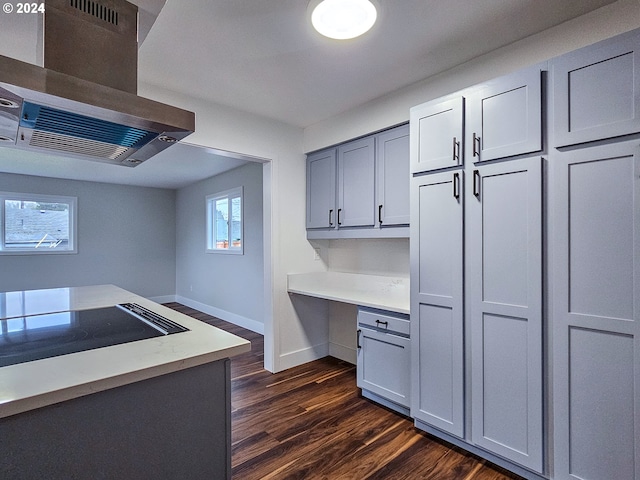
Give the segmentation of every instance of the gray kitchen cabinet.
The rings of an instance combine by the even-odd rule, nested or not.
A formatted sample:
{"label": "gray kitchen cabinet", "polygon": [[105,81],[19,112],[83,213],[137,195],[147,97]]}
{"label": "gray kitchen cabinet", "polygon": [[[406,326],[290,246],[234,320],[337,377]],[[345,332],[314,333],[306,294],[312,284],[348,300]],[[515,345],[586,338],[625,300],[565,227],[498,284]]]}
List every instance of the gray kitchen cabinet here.
{"label": "gray kitchen cabinet", "polygon": [[464,105],[465,98],[461,96],[453,96],[444,100],[440,99],[414,107],[410,111],[411,149],[411,173],[418,173],[463,165]]}
{"label": "gray kitchen cabinet", "polygon": [[308,229],[321,228],[331,228],[336,226],[336,149],[328,149],[311,154],[307,158],[307,204],[306,226]]}
{"label": "gray kitchen cabinet", "polygon": [[429,102],[412,108],[410,113],[411,123],[411,173],[415,174],[464,165],[465,157],[475,163],[542,151],[542,76],[547,64],[539,64],[467,89],[447,97]]}
{"label": "gray kitchen cabinet", "polygon": [[401,314],[360,307],[358,311],[357,366],[357,386],[363,390],[363,395],[402,413],[408,414],[410,394],[410,328],[409,316]]}
{"label": "gray kitchen cabinet", "polygon": [[412,373],[411,416],[461,439],[464,435],[464,346],[463,299],[463,171],[454,171],[421,176],[412,178],[410,259],[411,267],[411,341]]}
{"label": "gray kitchen cabinet", "polygon": [[554,209],[552,231],[553,271],[552,275],[553,349],[554,466],[556,479],[596,479],[621,480],[640,479],[640,152],[636,140],[557,153],[552,159]]}
{"label": "gray kitchen cabinet", "polygon": [[409,233],[409,125],[405,124],[388,130],[307,155],[307,238],[312,239],[351,238],[379,238],[408,237]]}
{"label": "gray kitchen cabinet", "polygon": [[555,139],[554,146],[559,147],[567,146],[640,132],[640,32],[635,31],[583,48],[551,60],[550,67],[553,77],[553,122]]}
{"label": "gray kitchen cabinet", "polygon": [[471,353],[472,443],[538,472],[543,470],[543,434],[542,265],[542,158],[536,157],[478,166],[468,174],[465,217],[467,250],[467,323],[470,327]]}
{"label": "gray kitchen cabinet", "polygon": [[376,135],[376,205],[377,221],[380,227],[399,225],[408,225],[410,221],[410,202],[409,197],[410,183],[409,160],[409,124],[391,129]]}
{"label": "gray kitchen cabinet", "polygon": [[486,82],[480,87],[472,88],[466,99],[466,158],[475,163],[540,151],[542,147],[542,71],[547,65],[543,64],[532,67]]}
{"label": "gray kitchen cabinet", "polygon": [[375,145],[374,138],[370,136],[340,145],[337,150],[338,160],[338,206],[336,219],[338,227],[353,227],[374,226],[375,180]]}

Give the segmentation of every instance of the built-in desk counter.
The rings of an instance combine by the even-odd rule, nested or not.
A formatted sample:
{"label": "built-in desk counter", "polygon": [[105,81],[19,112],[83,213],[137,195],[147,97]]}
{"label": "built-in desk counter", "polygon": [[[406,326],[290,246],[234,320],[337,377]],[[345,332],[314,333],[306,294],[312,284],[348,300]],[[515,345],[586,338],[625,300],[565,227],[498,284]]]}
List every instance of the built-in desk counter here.
{"label": "built-in desk counter", "polygon": [[409,279],[402,277],[394,277],[336,272],[312,272],[314,273],[288,274],[288,292],[304,295],[399,313],[409,314],[410,308],[410,302]]}

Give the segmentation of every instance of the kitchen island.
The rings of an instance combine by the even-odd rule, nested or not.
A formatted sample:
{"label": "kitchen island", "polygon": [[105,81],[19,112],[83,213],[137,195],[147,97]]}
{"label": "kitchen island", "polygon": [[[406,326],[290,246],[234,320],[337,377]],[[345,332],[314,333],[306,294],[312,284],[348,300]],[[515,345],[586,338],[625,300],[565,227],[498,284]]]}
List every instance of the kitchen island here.
{"label": "kitchen island", "polygon": [[122,303],[135,303],[189,329],[189,331],[6,366],[0,368],[0,479],[19,478],[230,478],[230,388],[229,357],[248,351],[250,342],[112,285],[0,293],[0,322],[48,313],[108,307]]}

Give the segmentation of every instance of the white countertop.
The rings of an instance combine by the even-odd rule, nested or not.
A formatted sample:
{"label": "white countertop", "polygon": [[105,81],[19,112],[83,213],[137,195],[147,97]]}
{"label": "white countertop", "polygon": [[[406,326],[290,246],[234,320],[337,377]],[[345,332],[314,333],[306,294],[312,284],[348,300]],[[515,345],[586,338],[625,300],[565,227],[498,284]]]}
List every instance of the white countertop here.
{"label": "white countertop", "polygon": [[410,300],[409,279],[404,277],[392,277],[327,271],[288,275],[288,292],[293,293],[390,311],[409,315],[410,307]]}
{"label": "white countertop", "polygon": [[117,345],[9,366],[0,367],[0,418],[89,394],[237,355],[250,350],[250,342],[241,338],[112,285],[101,285],[6,293],[0,293],[0,319],[27,315],[113,306],[118,303],[133,302],[152,310],[190,329],[186,332]]}

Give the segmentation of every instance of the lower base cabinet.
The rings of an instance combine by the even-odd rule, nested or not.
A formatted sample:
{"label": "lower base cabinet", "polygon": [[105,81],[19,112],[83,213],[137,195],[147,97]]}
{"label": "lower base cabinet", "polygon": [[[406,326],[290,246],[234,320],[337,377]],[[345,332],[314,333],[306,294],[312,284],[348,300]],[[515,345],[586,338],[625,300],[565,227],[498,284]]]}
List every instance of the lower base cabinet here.
{"label": "lower base cabinet", "polygon": [[408,414],[410,394],[410,363],[409,316],[395,313],[371,309],[359,308],[358,314],[357,386],[363,390],[363,395],[370,398],[373,393],[373,399],[404,414]]}

